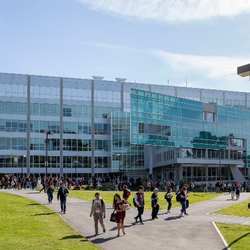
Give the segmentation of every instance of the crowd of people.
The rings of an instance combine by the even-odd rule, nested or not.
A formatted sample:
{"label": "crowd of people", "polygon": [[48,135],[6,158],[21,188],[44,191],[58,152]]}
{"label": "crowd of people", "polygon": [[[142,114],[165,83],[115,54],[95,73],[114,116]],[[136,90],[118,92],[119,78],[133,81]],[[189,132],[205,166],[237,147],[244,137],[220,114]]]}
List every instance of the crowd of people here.
{"label": "crowd of people", "polygon": [[[130,187],[133,180],[129,180],[125,174],[120,178],[114,178],[113,180],[109,177],[93,177],[89,178],[83,177],[64,177],[60,178],[57,176],[44,176],[35,177],[35,175],[28,176],[28,175],[10,175],[5,174],[0,181],[0,188],[11,189],[29,189],[47,192],[49,204],[53,203],[53,194],[56,188],[58,189],[57,198],[60,202],[61,212],[65,214],[66,212],[66,202],[69,190],[72,186],[81,188],[82,185],[92,185],[94,189],[98,191],[100,184],[108,182],[114,183],[115,191],[123,191],[122,197],[118,192],[114,196],[113,205],[115,218],[116,224],[117,222],[118,238],[120,235],[120,229],[125,236],[124,224],[126,212],[130,208],[131,204],[128,200],[131,195]],[[176,201],[180,203],[181,206],[180,217],[183,217],[187,215],[187,209],[189,206],[189,202],[188,193],[193,191],[194,183],[190,182],[186,185],[180,188],[180,182],[166,181],[164,180],[162,187],[166,193],[164,197],[168,205],[167,213],[171,213],[172,201],[174,196],[172,192],[176,192]],[[102,199],[99,192],[97,192],[92,202],[90,215],[94,220],[95,234],[98,235],[98,221],[100,224],[105,234],[106,230],[103,218],[106,218],[106,205],[104,199]],[[241,184],[228,182],[227,184],[223,182],[218,182],[215,184],[216,192],[225,192],[227,188],[230,195],[231,194],[232,199],[239,199],[240,191],[244,192],[249,191],[249,183],[245,182]],[[158,201],[159,199],[158,194],[160,186],[159,180],[155,183],[150,178],[147,183],[147,187],[146,191],[152,191],[151,200],[151,205],[152,209],[151,218],[153,220],[158,219],[158,214],[160,207]],[[140,185],[133,199],[133,204],[137,209],[137,216],[134,218],[136,223],[144,224],[142,218],[144,211],[145,204],[144,187]],[[204,192],[212,192],[212,183],[207,181],[204,185]]]}
{"label": "crowd of people", "polygon": [[[128,199],[131,194],[128,189],[128,188],[125,184],[123,187],[123,198],[118,192],[114,196],[113,207],[114,211],[112,214],[113,217],[115,212],[116,219],[114,220],[117,224],[117,228],[118,232],[117,237],[121,236],[120,235],[120,231],[122,228],[122,232],[125,236],[124,224],[126,213],[129,209],[131,205],[128,201]],[[98,220],[105,234],[106,231],[103,219],[106,217],[106,210],[105,201],[100,197],[100,193],[98,191],[95,195],[95,199],[93,200],[91,208],[90,217],[94,216],[95,235],[98,235]],[[138,213],[136,217],[134,217],[135,223],[139,223],[142,225],[144,225],[142,218],[144,211],[145,204],[144,187],[139,185],[138,191],[135,195],[133,199],[133,203],[136,208]],[[188,192],[190,185],[184,185],[180,191],[176,195],[176,199],[181,205],[181,209],[180,218],[188,215],[186,211],[189,206]],[[151,219],[153,220],[158,219],[158,214],[160,206],[158,202],[159,198],[158,195],[159,189],[155,188],[151,196],[151,208],[152,206]],[[171,187],[166,191],[165,198],[168,203],[168,208],[167,213],[169,213],[172,205],[172,200],[173,196]]]}

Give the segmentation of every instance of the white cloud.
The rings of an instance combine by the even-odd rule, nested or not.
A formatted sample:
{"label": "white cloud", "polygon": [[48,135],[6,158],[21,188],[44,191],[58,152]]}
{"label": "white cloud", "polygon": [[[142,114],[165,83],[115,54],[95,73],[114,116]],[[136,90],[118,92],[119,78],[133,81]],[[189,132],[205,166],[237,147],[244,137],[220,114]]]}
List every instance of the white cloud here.
{"label": "white cloud", "polygon": [[249,63],[249,58],[238,58],[219,56],[201,56],[181,54],[168,53],[164,51],[158,50],[152,50],[150,51],[162,60],[177,73],[179,72],[184,73],[188,75],[200,75],[204,77],[207,77],[211,79],[220,80],[234,80],[238,77],[237,74],[237,67]]}
{"label": "white cloud", "polygon": [[86,44],[90,46],[98,47],[105,50],[113,50],[126,51],[128,57],[133,57],[133,59],[139,55],[136,53],[144,54],[147,59],[147,56],[150,61],[152,55],[156,58],[160,59],[163,63],[163,69],[171,69],[173,75],[189,76],[193,76],[212,79],[213,80],[231,81],[231,83],[240,78],[237,74],[237,67],[250,63],[249,57],[244,58],[240,58],[220,56],[202,56],[185,54],[171,53],[162,50],[154,49],[140,49],[128,47],[105,43],[87,42],[79,42]]}
{"label": "white cloud", "polygon": [[199,20],[203,20],[214,17],[231,17],[240,14],[244,12],[250,12],[250,1],[248,0],[176,0],[76,0],[86,5],[90,8],[97,11],[103,11],[114,14],[117,16],[136,18],[140,20],[151,20],[163,22],[174,21],[182,21]]}

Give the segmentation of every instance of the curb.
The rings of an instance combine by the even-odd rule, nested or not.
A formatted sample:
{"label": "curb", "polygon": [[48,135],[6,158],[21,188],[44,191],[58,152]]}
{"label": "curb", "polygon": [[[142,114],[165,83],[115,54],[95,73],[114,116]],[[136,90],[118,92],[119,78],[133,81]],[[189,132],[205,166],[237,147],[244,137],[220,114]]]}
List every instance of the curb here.
{"label": "curb", "polygon": [[228,245],[228,244],[225,239],[216,225],[215,222],[212,222],[212,223],[214,226],[216,230],[219,235],[225,246],[226,247],[222,250],[231,250],[229,246]]}

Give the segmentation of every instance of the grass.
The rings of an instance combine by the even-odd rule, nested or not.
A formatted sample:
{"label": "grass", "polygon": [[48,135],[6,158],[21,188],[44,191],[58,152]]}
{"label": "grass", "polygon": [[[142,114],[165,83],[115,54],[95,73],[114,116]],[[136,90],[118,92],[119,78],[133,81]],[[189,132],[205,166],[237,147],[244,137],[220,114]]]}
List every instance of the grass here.
{"label": "grass", "polygon": [[250,217],[250,211],[246,209],[248,209],[248,205],[250,202],[250,200],[243,202],[226,207],[221,209],[214,212],[212,213],[215,214],[220,214],[224,215],[237,216]]}
{"label": "grass", "polygon": [[221,232],[228,244],[231,249],[232,250],[250,250],[250,244],[249,246],[250,238],[250,226],[234,224],[228,224],[216,223],[217,226]]}
{"label": "grass", "polygon": [[[75,190],[70,190],[69,193],[69,197],[72,197],[84,200],[92,201],[94,198],[94,196],[97,191]],[[189,198],[190,204],[202,201],[208,200],[217,196],[221,194],[211,193],[189,193]],[[113,204],[113,200],[114,194],[118,193],[114,191],[99,191],[100,194],[107,204]],[[158,195],[159,199],[158,202],[160,206],[160,210],[164,210],[167,209],[168,204],[164,198],[165,194],[165,192],[159,192]],[[145,209],[151,210],[151,198],[152,192],[145,192]],[[176,202],[175,194],[173,192],[174,196],[172,200],[172,207],[175,207],[180,206],[180,202]],[[131,195],[128,200],[131,203],[133,203],[133,196],[134,198],[136,192],[132,192]],[[122,192],[118,192],[121,196],[122,198]]]}
{"label": "grass", "polygon": [[46,207],[28,199],[10,194],[0,193],[0,222],[1,220],[0,227],[1,243],[2,249],[8,250],[9,249],[23,249],[27,250],[42,249],[51,249],[55,250],[70,249],[81,249],[98,250],[100,248],[90,242],[71,227],[66,222],[62,220],[58,214]]}

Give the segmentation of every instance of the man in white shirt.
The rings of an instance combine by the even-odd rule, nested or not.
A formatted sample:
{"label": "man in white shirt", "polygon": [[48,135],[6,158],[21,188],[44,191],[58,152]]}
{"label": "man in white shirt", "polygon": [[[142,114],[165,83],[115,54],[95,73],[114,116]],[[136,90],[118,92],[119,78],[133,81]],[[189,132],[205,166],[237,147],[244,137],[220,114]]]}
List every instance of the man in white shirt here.
{"label": "man in white shirt", "polygon": [[95,229],[95,236],[98,235],[98,220],[99,220],[101,225],[103,229],[103,233],[107,232],[106,231],[105,226],[103,220],[106,216],[106,210],[105,201],[101,198],[99,193],[97,193],[95,194],[95,198],[92,202],[90,217],[92,217],[93,214]]}

